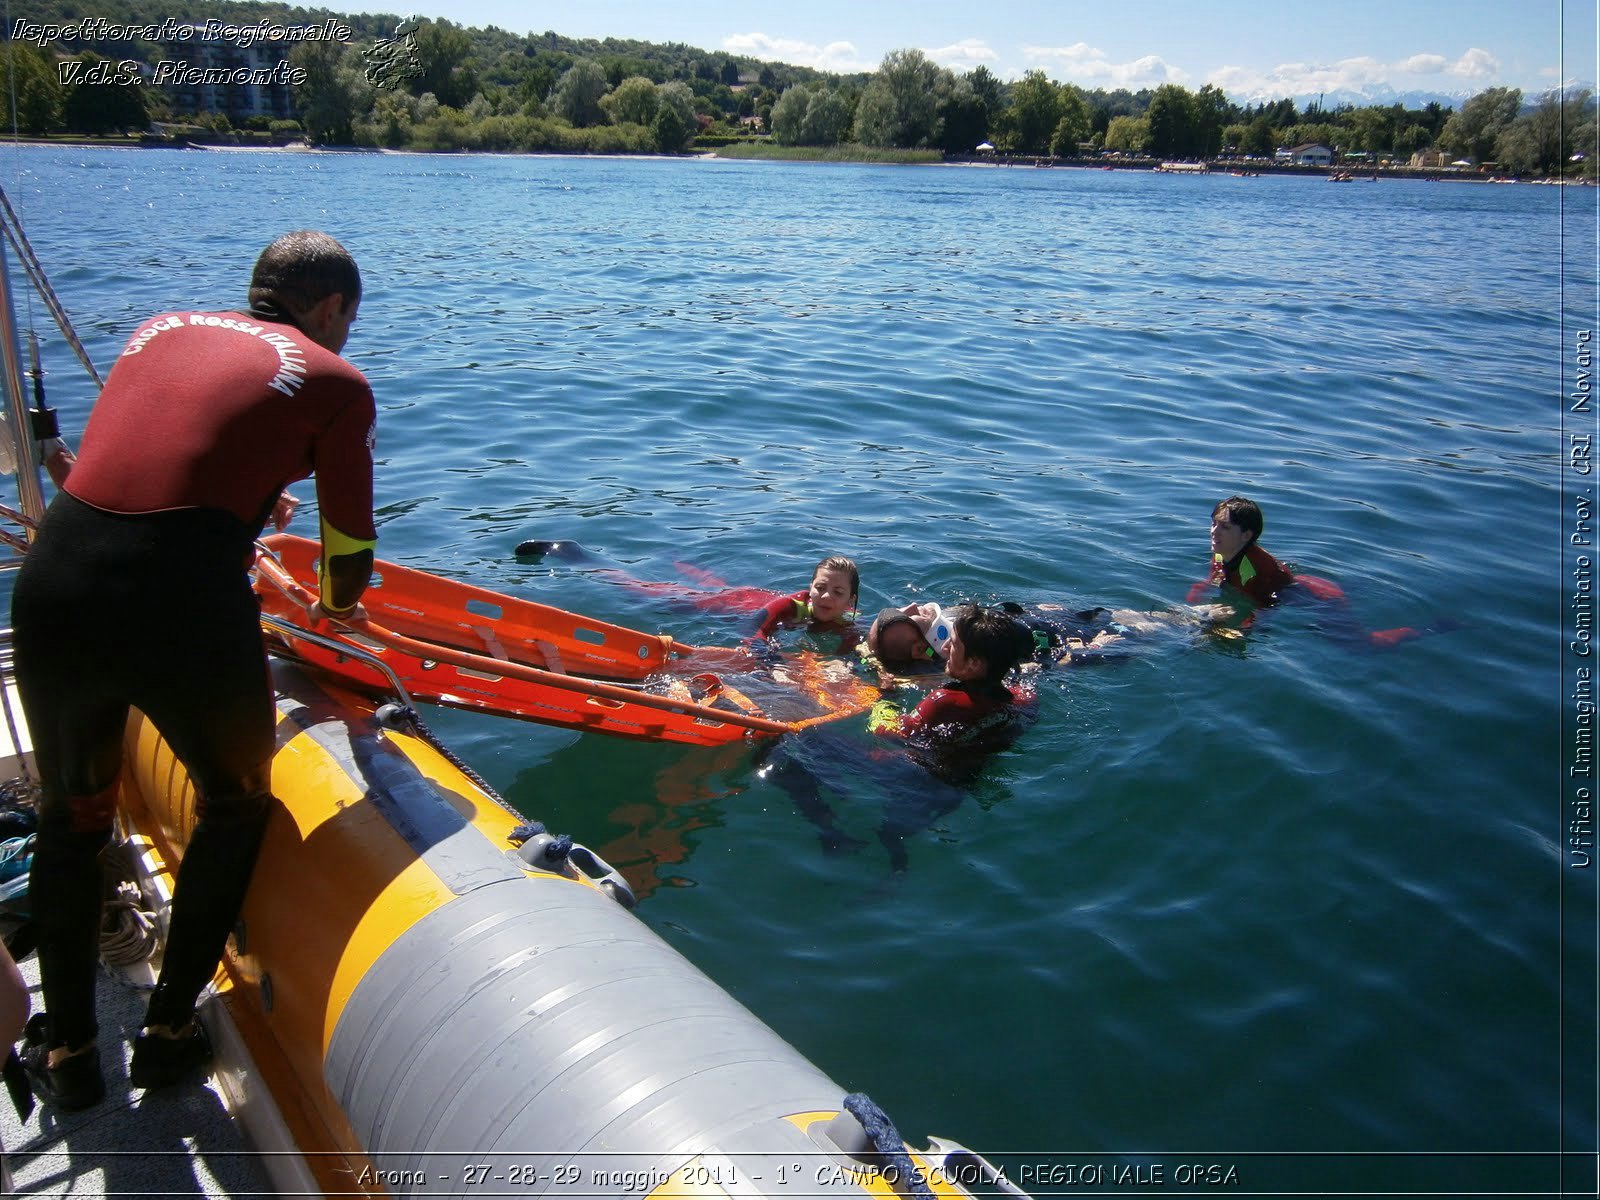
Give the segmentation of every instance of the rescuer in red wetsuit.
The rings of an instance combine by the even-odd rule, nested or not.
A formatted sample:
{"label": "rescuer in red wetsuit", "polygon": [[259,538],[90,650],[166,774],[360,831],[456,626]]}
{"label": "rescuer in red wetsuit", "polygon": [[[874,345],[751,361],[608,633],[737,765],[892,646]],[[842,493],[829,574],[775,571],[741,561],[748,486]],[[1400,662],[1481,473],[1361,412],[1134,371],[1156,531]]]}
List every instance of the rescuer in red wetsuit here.
{"label": "rescuer in red wetsuit", "polygon": [[872,710],[868,728],[880,735],[902,737],[943,748],[996,749],[1010,743],[1018,730],[1018,703],[1029,698],[1026,693],[1020,695],[1005,684],[1006,677],[1027,655],[1032,637],[1020,623],[1000,609],[969,605],[957,610],[950,622],[944,649],[944,669],[951,679],[934,690],[908,715],[891,700],[880,701]]}
{"label": "rescuer in red wetsuit", "polygon": [[144,322],[124,349],[91,413],[78,455],[23,562],[12,598],[17,676],[41,777],[40,821],[29,886],[38,935],[45,1011],[30,1021],[22,1055],[37,1094],[59,1109],[84,1109],[103,1097],[94,1006],[101,886],[97,855],[110,838],[128,706],[144,711],[169,742],[197,787],[197,820],[177,876],[162,972],[134,1047],[130,1080],[140,1088],[176,1083],[204,1062],[209,1052],[193,1012],[242,905],[267,818],[275,713],[249,570],[254,540],[289,482],[316,475],[322,538],[320,615],[357,616],[377,542],[372,516],[373,396],[362,374],[339,357],[357,313],[362,288],[358,268],[346,250],[326,234],[304,231],[279,237],[256,261],[245,313],[174,312]]}
{"label": "rescuer in red wetsuit", "polygon": [[[1022,710],[1034,699],[1030,691],[1006,686],[1005,677],[1027,656],[1032,640],[1026,629],[1000,609],[967,606],[942,613],[949,635],[940,638],[950,676],[909,713],[887,698],[874,706],[868,724],[873,733],[902,741],[904,750],[879,749],[862,757],[849,738],[806,750],[804,741],[773,742],[757,775],[789,794],[799,812],[816,826],[825,849],[836,852],[865,844],[839,828],[835,813],[823,796],[823,785],[843,789],[860,784],[860,775],[891,786],[876,833],[896,874],[908,868],[906,840],[958,806],[987,754],[1008,745],[1022,728]],[[902,763],[914,770],[908,781],[884,764]],[[924,649],[937,656],[919,630],[916,635]],[[833,782],[842,775],[852,782]]]}

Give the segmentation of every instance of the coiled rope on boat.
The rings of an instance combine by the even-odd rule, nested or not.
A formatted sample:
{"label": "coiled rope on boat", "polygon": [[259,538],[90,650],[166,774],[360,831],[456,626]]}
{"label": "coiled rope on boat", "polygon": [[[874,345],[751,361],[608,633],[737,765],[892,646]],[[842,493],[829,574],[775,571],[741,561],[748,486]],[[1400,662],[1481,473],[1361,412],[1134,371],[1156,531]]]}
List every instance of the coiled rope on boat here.
{"label": "coiled rope on boat", "polygon": [[160,939],[154,914],[146,908],[144,898],[136,877],[133,848],[126,842],[115,842],[105,848],[100,859],[106,895],[102,905],[100,932],[100,956],[109,967],[125,967],[147,961],[153,956]]}
{"label": "coiled rope on boat", "polygon": [[152,914],[146,910],[138,885],[128,880],[118,885],[114,894],[103,903],[100,938],[100,956],[108,966],[117,967],[130,966],[147,961],[153,956],[159,937]]}

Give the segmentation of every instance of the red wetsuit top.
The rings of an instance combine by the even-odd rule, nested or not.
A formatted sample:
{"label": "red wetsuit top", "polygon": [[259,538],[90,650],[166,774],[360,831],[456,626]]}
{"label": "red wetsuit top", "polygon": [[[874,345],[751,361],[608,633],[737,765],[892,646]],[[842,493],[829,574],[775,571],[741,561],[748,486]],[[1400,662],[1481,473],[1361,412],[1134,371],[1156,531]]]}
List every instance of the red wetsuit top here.
{"label": "red wetsuit top", "polygon": [[1209,585],[1225,585],[1242,592],[1257,605],[1269,605],[1275,603],[1280,592],[1297,582],[1297,576],[1257,544],[1252,542],[1234,559],[1226,562],[1214,554],[1210,579],[1192,585],[1188,597],[1189,604],[1199,603]]}
{"label": "red wetsuit top", "polygon": [[[1252,541],[1232,562],[1214,561],[1211,583],[1230,586],[1242,592],[1258,605],[1270,605],[1276,602],[1282,592],[1293,584],[1321,601],[1345,600],[1343,589],[1333,581],[1321,577],[1294,572]],[[1192,592],[1190,602],[1196,602],[1197,596]]]}
{"label": "red wetsuit top", "polygon": [[65,490],[94,507],[115,513],[140,514],[187,508],[213,508],[231,513],[256,536],[284,487],[315,472],[324,552],[322,587],[328,609],[351,608],[364,588],[376,539],[372,510],[372,452],[376,404],[361,372],[281,318],[229,312],[180,312],[154,316],[139,327],[118,359],[92,411]]}
{"label": "red wetsuit top", "polygon": [[829,632],[842,634],[841,652],[847,652],[854,647],[857,637],[855,628],[847,617],[824,622],[812,620],[809,588],[771,601],[757,612],[758,622],[756,635],[763,638],[771,637],[778,629],[803,625],[811,632]]}
{"label": "red wetsuit top", "polygon": [[918,738],[945,746],[997,748],[1009,743],[1017,731],[1019,695],[1002,685],[950,680],[932,692],[909,714],[885,721],[875,721],[872,727],[879,734]]}
{"label": "red wetsuit top", "polygon": [[[1364,630],[1350,611],[1347,595],[1339,584],[1324,577],[1294,572],[1252,542],[1232,563],[1214,561],[1212,579],[1192,586],[1188,599],[1190,604],[1199,602],[1205,588],[1211,584],[1223,584],[1239,590],[1259,606],[1272,605],[1292,584],[1296,593],[1330,606],[1330,635],[1351,645],[1388,647],[1417,638],[1428,632],[1444,632],[1456,627],[1455,623],[1441,619],[1420,629],[1407,626],[1375,631]],[[1253,619],[1253,613],[1243,624],[1248,625]]]}
{"label": "red wetsuit top", "polygon": [[[755,615],[758,619],[757,636],[769,637],[782,627],[791,626],[806,622],[810,620],[809,588],[784,596],[777,597],[759,609]],[[831,626],[840,627],[836,621]]]}
{"label": "red wetsuit top", "polygon": [[1229,562],[1218,562],[1214,564],[1213,574],[1216,581],[1241,591],[1258,605],[1268,605],[1276,602],[1278,593],[1295,582],[1295,576],[1275,558],[1252,541],[1236,558]]}

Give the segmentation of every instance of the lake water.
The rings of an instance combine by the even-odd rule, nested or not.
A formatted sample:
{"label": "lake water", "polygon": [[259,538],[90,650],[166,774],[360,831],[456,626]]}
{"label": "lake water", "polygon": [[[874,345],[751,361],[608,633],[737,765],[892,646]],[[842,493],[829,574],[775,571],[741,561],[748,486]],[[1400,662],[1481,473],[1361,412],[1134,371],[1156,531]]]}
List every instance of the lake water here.
{"label": "lake water", "polygon": [[[1315,608],[1282,607],[1235,639],[1152,641],[1132,662],[1047,675],[1032,728],[954,794],[848,725],[792,746],[859,849],[830,854],[751,748],[711,751],[621,742],[458,713],[433,716],[433,727],[514,804],[612,858],[644,894],[641,917],[846,1087],[870,1092],[915,1143],[937,1133],[994,1155],[1036,1194],[1205,1189],[1185,1163],[1206,1163],[1238,1194],[1497,1194],[1595,1187],[1595,871],[1571,855],[1572,592],[1570,437],[1593,433],[1594,415],[1564,415],[1580,331],[1595,328],[1593,190],[1057,170],[19,148],[0,158],[0,174],[63,301],[103,372],[139,318],[166,307],[238,305],[259,247],[292,227],[325,228],[357,254],[368,289],[348,350],[378,394],[382,556],[702,644],[734,642],[739,623],[640,599],[576,563],[516,561],[523,538],[570,539],[645,579],[678,579],[680,562],[738,583],[798,589],[824,553],[849,553],[863,568],[862,610],[926,596],[1171,607],[1206,570],[1209,508],[1236,491],[1260,501],[1275,554],[1340,582],[1371,629],[1454,618],[1461,629],[1366,655],[1323,633]],[[33,302],[64,429],[81,431],[93,390]],[[911,831],[899,874],[874,835],[885,822]]]}

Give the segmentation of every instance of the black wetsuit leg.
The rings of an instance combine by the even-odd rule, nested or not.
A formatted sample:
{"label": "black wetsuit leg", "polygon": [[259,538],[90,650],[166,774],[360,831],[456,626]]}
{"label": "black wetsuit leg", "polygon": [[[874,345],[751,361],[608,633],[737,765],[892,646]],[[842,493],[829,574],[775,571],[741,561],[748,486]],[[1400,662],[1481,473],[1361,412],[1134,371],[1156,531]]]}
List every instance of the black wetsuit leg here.
{"label": "black wetsuit leg", "polygon": [[235,569],[230,578],[217,581],[206,602],[208,614],[201,631],[173,628],[161,654],[168,672],[162,684],[143,688],[136,702],[163,734],[188,771],[196,790],[196,819],[177,874],[161,974],[145,1022],[181,1028],[191,1017],[198,994],[212,977],[245,899],[270,809],[270,765],[274,747],[275,710],[259,624],[259,609],[242,570]]}
{"label": "black wetsuit leg", "polygon": [[235,517],[209,509],[130,516],[106,513],[62,494],[54,503],[15,583],[13,603],[17,676],[41,775],[40,824],[30,882],[30,902],[39,929],[41,970],[52,1045],[79,1045],[95,1037],[94,984],[101,885],[96,855],[109,838],[128,707],[135,705],[151,717],[186,766],[196,787],[198,820],[178,877],[162,987],[181,1024],[215,966],[248,884],[269,805],[268,774],[273,746],[273,711],[254,599],[245,572],[251,534]]}

